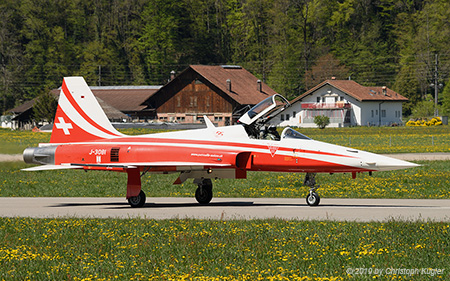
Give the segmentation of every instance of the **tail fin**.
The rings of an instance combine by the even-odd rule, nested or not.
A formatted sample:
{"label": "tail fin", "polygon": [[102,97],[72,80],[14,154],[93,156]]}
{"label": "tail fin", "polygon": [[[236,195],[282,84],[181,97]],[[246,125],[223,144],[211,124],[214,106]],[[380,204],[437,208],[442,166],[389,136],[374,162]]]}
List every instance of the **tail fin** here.
{"label": "tail fin", "polygon": [[65,77],[62,85],[56,114],[53,127],[50,143],[63,143],[89,141],[112,138],[122,136],[112,125],[85,81],[83,77]]}

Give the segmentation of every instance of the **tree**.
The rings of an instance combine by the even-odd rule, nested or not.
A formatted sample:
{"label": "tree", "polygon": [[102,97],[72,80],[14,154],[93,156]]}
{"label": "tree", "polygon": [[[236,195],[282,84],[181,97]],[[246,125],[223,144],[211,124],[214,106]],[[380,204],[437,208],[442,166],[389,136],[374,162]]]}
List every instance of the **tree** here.
{"label": "tree", "polygon": [[182,2],[174,0],[167,1],[163,0],[150,0],[141,14],[144,25],[143,31],[140,38],[141,46],[141,51],[144,52],[144,58],[151,81],[158,83],[162,83],[165,79],[164,73],[167,72],[166,65],[172,65],[177,63],[183,54],[179,51],[185,40],[182,36],[182,24],[181,24],[184,6]]}
{"label": "tree", "polygon": [[327,116],[323,115],[319,115],[314,117],[314,123],[319,127],[317,128],[323,129],[330,124],[330,118]]}
{"label": "tree", "polygon": [[443,96],[442,108],[442,112],[439,113],[442,115],[447,115],[447,117],[450,113],[450,78],[449,78],[441,94],[442,98]]}
{"label": "tree", "polygon": [[54,96],[49,92],[51,91],[44,91],[37,99],[35,104],[33,108],[33,118],[34,118],[36,122],[40,122],[45,121],[50,123],[53,122],[53,119],[56,113],[58,102]]}
{"label": "tree", "polygon": [[344,79],[348,77],[349,71],[346,66],[341,64],[339,60],[335,58],[331,53],[330,53],[318,59],[315,65],[309,70],[305,74],[305,86],[307,90],[326,80],[335,77],[338,79]]}

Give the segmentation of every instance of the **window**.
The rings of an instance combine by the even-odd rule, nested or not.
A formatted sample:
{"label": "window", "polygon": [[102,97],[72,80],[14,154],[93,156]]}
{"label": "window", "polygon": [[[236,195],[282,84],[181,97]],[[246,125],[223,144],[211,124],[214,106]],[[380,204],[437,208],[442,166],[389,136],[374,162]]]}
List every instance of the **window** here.
{"label": "window", "polygon": [[317,97],[317,103],[320,103],[321,101],[321,97]]}
{"label": "window", "polygon": [[190,107],[197,107],[197,97],[193,96],[191,96],[190,99]]}
{"label": "window", "polygon": [[280,116],[282,122],[283,120],[284,122],[285,118],[284,114],[281,114]]}
{"label": "window", "polygon": [[293,111],[293,118],[297,117],[296,116],[296,111]]}
{"label": "window", "polygon": [[286,120],[289,120],[290,119],[290,115],[288,114],[286,114]]}
{"label": "window", "polygon": [[374,115],[374,110],[371,110],[371,116],[373,119]]}
{"label": "window", "polygon": [[381,110],[381,117],[386,117],[386,110]]}

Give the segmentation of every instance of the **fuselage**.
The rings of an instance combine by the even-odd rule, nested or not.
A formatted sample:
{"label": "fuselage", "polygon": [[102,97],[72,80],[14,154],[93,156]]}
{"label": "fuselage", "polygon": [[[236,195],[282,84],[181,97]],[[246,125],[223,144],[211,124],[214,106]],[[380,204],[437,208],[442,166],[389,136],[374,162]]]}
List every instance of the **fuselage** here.
{"label": "fuselage", "polygon": [[200,166],[204,169],[212,168],[217,169],[243,169],[247,171],[302,172],[325,173],[354,172],[380,171],[407,168],[415,164],[363,151],[308,139],[289,138],[284,133],[280,141],[252,139],[247,136],[241,125],[223,127],[135,136],[125,136],[88,142],[83,142],[63,144],[42,144],[40,149],[55,150],[50,165],[63,165],[67,164],[97,167],[106,169],[108,164],[117,165],[154,166],[153,171],[177,171],[193,169],[190,166]]}

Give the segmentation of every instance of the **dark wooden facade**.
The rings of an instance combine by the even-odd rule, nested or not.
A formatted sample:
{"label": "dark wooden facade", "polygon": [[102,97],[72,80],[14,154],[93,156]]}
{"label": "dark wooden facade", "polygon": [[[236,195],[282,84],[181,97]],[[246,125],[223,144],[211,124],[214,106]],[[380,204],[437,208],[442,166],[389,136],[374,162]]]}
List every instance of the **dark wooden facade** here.
{"label": "dark wooden facade", "polygon": [[175,113],[173,112],[182,113],[231,113],[233,110],[233,104],[228,100],[215,92],[207,85],[200,80],[196,79],[179,91],[166,102],[158,108],[158,113]]}
{"label": "dark wooden facade", "polygon": [[194,123],[203,122],[203,115],[207,115],[210,119],[219,125],[227,125],[238,120],[239,112],[245,113],[240,110],[245,107],[254,105],[265,98],[275,93],[274,91],[246,70],[238,66],[213,66],[191,65],[159,90],[145,102],[147,109],[155,110],[159,120],[164,121],[184,123]]}

